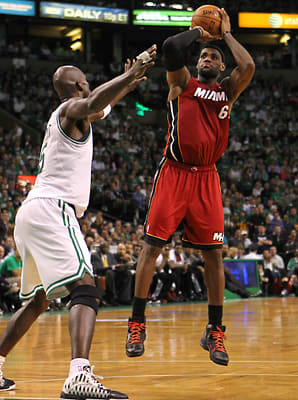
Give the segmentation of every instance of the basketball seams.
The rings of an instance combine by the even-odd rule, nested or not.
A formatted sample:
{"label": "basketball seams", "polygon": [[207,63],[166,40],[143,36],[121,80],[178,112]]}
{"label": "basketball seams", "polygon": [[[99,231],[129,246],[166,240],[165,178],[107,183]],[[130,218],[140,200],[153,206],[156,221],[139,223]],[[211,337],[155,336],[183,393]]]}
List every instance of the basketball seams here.
{"label": "basketball seams", "polygon": [[210,33],[214,35],[220,35],[221,31],[221,19],[222,21],[221,15],[217,6],[209,5],[204,5],[195,10],[192,19],[191,27],[201,26]]}
{"label": "basketball seams", "polygon": [[209,16],[194,16],[194,21],[197,19],[201,20],[206,19],[210,20],[215,21],[214,18],[213,18]]}
{"label": "basketball seams", "polygon": [[213,28],[217,28],[215,26],[216,24],[213,18],[207,17],[209,16],[203,16],[205,17],[200,16],[199,18],[198,16],[199,22],[200,23],[196,23],[196,19],[195,17],[192,25],[193,27],[197,26],[201,26],[204,29],[209,31],[210,29],[210,33],[213,33]]}

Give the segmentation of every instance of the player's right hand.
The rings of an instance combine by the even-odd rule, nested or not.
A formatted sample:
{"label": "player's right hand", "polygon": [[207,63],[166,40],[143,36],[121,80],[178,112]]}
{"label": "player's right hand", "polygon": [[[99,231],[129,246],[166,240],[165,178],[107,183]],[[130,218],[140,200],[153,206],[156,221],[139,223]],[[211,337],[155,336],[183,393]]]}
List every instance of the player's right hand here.
{"label": "player's right hand", "polygon": [[141,78],[144,74],[148,68],[152,67],[155,63],[152,60],[156,55],[157,48],[156,43],[149,48],[140,54],[136,57],[136,62],[131,66],[130,71],[134,73],[135,74],[135,78]]}
{"label": "player's right hand", "polygon": [[227,32],[231,32],[231,27],[229,15],[227,13],[224,8],[221,8],[219,11],[222,17],[222,21],[221,26],[222,36]]}

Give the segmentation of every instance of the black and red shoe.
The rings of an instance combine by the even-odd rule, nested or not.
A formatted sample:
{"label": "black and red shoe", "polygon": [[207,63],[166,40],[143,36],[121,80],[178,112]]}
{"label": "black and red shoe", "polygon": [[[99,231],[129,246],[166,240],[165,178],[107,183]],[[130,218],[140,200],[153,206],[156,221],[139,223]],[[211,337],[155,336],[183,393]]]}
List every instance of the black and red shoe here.
{"label": "black and red shoe", "polygon": [[228,355],[224,346],[224,342],[225,336],[224,334],[225,330],[225,326],[219,326],[208,324],[204,333],[200,341],[201,347],[209,352],[210,358],[214,363],[221,365],[228,365],[229,359]]}
{"label": "black and red shoe", "polygon": [[146,338],[146,331],[145,320],[142,322],[133,321],[130,317],[128,323],[128,329],[126,345],[126,353],[128,357],[137,357],[143,355],[145,349],[144,348],[144,342]]}

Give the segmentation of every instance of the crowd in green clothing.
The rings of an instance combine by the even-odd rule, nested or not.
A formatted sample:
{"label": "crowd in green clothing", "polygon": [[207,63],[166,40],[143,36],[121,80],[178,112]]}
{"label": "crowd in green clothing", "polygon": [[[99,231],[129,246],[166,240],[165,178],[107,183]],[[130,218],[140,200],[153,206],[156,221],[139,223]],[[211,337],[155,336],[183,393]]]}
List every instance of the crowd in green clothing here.
{"label": "crowd in green clothing", "polygon": [[19,256],[18,254],[13,254],[11,255],[6,257],[0,264],[0,275],[4,277],[5,278],[9,278],[19,276],[19,272],[21,271],[22,265],[22,261]]}
{"label": "crowd in green clothing", "polygon": [[[298,224],[297,207],[298,182],[297,143],[298,124],[297,103],[297,85],[287,83],[282,79],[271,79],[269,75],[267,79],[256,77],[245,92],[237,101],[232,109],[229,145],[224,154],[217,164],[221,180],[225,221],[225,240],[229,244],[237,229],[248,231],[248,238],[252,240],[259,222],[264,225],[269,235],[274,222],[274,212],[278,212],[277,219],[280,223],[283,235],[286,241],[292,229],[297,230]],[[150,78],[139,90],[124,99],[113,110],[110,116],[104,120],[94,124],[94,155],[90,207],[90,211],[102,210],[106,218],[112,222],[118,219],[130,223],[137,229],[138,225],[143,223],[152,185],[152,179],[166,141],[166,126],[157,124],[142,124],[141,120],[133,116],[133,106],[136,99],[144,103],[143,93],[150,93]],[[8,78],[2,75],[1,80],[9,79],[9,86],[12,96],[25,92],[27,97],[26,112],[20,113],[19,117],[40,130],[40,137],[30,137],[17,125],[7,130],[0,126],[0,205],[2,209],[0,224],[0,242],[5,239],[10,226],[14,223],[15,212],[30,189],[30,184],[23,186],[17,183],[18,174],[35,175],[37,171],[40,146],[46,122],[50,111],[54,109],[58,100],[52,92],[44,91],[44,82],[50,82],[50,76],[44,73],[40,75],[33,92],[28,86],[35,76],[35,72],[24,69],[17,71],[9,71]],[[164,78],[157,93],[164,104],[166,97],[166,83]],[[39,124],[26,117],[28,110],[39,118]],[[92,87],[100,78],[95,74],[89,74]]]}

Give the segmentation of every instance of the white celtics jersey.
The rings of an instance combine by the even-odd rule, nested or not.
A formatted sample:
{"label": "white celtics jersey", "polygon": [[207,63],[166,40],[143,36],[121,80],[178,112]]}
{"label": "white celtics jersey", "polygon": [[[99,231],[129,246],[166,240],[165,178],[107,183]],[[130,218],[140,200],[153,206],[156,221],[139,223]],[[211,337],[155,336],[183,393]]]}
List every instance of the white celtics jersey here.
{"label": "white celtics jersey", "polygon": [[91,167],[93,152],[92,129],[91,124],[89,134],[80,141],[73,139],[64,133],[60,125],[59,115],[61,108],[64,104],[62,103],[52,114],[48,122],[46,132],[41,149],[38,174],[34,187],[29,193],[27,199],[40,198],[53,198],[62,200],[75,206],[77,216],[81,217],[87,207],[89,202],[91,178]]}

